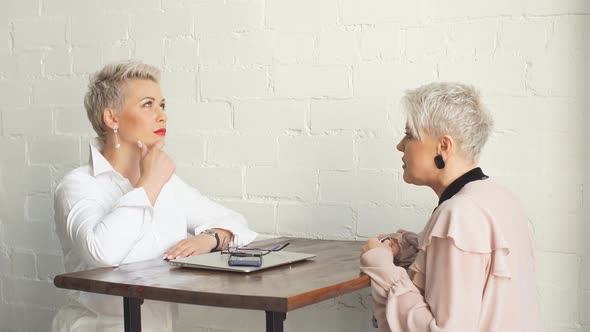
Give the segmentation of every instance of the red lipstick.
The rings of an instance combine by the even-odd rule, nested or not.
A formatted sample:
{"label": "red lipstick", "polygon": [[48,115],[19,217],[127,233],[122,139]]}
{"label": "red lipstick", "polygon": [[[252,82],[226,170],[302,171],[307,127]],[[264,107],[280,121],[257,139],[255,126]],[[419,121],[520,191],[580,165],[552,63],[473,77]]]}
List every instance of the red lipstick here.
{"label": "red lipstick", "polygon": [[164,128],[160,129],[159,129],[155,131],[154,132],[154,133],[161,136],[165,136],[166,134],[166,129]]}

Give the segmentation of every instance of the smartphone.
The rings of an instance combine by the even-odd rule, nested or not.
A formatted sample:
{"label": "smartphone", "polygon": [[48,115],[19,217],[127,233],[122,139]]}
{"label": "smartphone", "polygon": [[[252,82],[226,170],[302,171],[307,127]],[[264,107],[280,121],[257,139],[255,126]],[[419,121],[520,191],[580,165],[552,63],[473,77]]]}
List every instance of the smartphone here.
{"label": "smartphone", "polygon": [[230,256],[229,260],[228,261],[228,265],[233,266],[245,266],[260,267],[262,263],[262,257],[260,256]]}

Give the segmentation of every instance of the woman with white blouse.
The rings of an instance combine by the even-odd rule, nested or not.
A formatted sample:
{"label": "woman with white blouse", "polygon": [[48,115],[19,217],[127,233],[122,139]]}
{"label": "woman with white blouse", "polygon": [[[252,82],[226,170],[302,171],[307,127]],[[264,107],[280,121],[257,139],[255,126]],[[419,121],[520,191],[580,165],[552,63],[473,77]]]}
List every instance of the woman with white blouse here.
{"label": "woman with white blouse", "polygon": [[[70,272],[100,267],[111,267],[151,259],[169,259],[205,253],[220,249],[223,239],[230,240],[235,234],[242,245],[250,242],[258,235],[249,229],[246,220],[240,215],[210,200],[176,176],[174,162],[162,149],[166,138],[167,117],[164,98],[159,85],[160,71],[155,67],[138,62],[130,61],[107,65],[91,77],[84,103],[88,117],[98,137],[90,146],[90,163],[68,173],[57,186],[55,193],[55,224],[64,254],[65,271]],[[123,330],[123,304],[119,297],[69,290],[66,305],[60,309],[53,322],[53,331],[115,332]],[[142,326],[144,331],[173,331],[176,318],[176,305],[168,303],[146,300],[142,306]],[[187,231],[195,235],[187,239]]]}
{"label": "woman with white blouse", "polygon": [[361,257],[361,270],[371,277],[373,307],[380,331],[412,332],[433,331],[462,331],[535,332],[542,331],[535,277],[534,245],[528,225],[528,219],[523,207],[511,192],[483,173],[477,162],[480,152],[492,130],[492,118],[483,106],[478,93],[473,87],[457,83],[432,83],[408,92],[404,98],[404,105],[407,113],[406,134],[396,148],[402,152],[403,180],[408,183],[430,187],[439,198],[438,204],[420,235],[404,231],[369,239]]}

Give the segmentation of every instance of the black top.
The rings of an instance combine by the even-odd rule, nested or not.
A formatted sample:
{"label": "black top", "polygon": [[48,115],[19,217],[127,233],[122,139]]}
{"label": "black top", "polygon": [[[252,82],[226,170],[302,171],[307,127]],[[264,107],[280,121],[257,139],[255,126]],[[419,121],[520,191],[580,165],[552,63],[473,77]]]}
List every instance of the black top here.
{"label": "black top", "polygon": [[438,205],[442,204],[445,201],[451,198],[463,188],[467,184],[470,182],[480,180],[486,179],[489,177],[484,174],[480,167],[476,167],[461,176],[451,183],[445,190],[440,197]]}

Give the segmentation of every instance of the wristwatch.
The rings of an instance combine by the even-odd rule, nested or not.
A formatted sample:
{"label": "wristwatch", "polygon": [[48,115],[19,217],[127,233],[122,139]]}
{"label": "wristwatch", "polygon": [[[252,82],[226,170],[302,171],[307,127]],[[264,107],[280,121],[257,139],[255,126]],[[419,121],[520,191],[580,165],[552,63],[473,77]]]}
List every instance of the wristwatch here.
{"label": "wristwatch", "polygon": [[219,246],[220,242],[220,239],[218,233],[213,229],[206,229],[201,232],[201,234],[206,234],[212,236],[216,239],[216,244],[214,248],[209,252],[211,252],[215,251]]}

